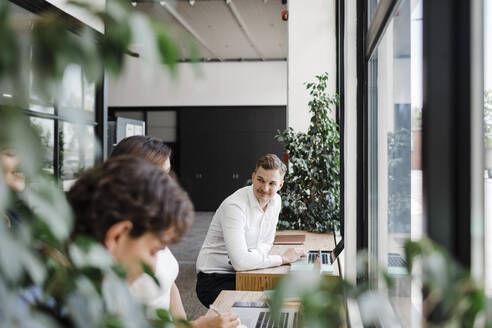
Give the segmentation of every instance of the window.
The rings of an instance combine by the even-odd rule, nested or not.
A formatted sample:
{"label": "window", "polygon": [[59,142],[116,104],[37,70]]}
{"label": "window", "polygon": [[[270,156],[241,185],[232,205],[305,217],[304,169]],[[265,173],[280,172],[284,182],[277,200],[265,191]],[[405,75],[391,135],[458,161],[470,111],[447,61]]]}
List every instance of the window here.
{"label": "window", "polygon": [[400,3],[389,20],[379,41],[368,62],[368,240],[369,256],[377,261],[369,261],[369,278],[375,289],[382,286],[377,280],[376,269],[382,267],[395,281],[395,288],[389,291],[394,306],[406,326],[416,326],[419,316],[413,316],[416,312],[420,312],[421,296],[417,288],[412,288],[412,284],[405,267],[404,244],[407,239],[419,240],[423,235],[421,139],[422,113],[422,0],[405,0]]}
{"label": "window", "polygon": [[59,168],[60,176],[63,182],[64,189],[67,190],[79,175],[83,171],[95,164],[95,144],[94,127],[85,125],[62,122],[59,134],[60,153],[59,154]]}
{"label": "window", "polygon": [[[36,79],[32,70],[29,71],[30,91],[28,108],[22,108],[28,116],[31,124],[39,135],[43,150],[43,171],[62,180],[63,185],[66,190],[83,170],[95,164],[97,151],[95,134],[96,118],[96,84],[88,80],[79,65],[71,64],[66,68],[61,82],[62,86],[55,100],[43,101],[36,93]],[[14,92],[8,81],[0,81],[0,107],[8,103]],[[11,3],[13,11],[30,19],[35,18],[34,14],[19,6]],[[36,53],[31,47],[30,59],[35,59]],[[73,33],[74,38],[79,37]]]}
{"label": "window", "polygon": [[43,148],[43,153],[42,168],[44,172],[50,175],[54,175],[54,120],[35,117],[30,117],[30,122],[36,131],[40,138],[41,144]]}

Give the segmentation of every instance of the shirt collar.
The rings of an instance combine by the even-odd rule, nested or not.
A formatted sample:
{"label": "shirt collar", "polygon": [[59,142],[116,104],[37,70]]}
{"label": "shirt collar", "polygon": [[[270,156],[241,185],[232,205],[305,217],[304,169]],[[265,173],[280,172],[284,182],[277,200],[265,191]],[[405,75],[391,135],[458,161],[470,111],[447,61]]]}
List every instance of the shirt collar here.
{"label": "shirt collar", "polygon": [[248,196],[249,204],[251,208],[256,208],[260,210],[262,212],[266,212],[270,207],[274,201],[274,199],[271,199],[269,202],[267,207],[265,211],[263,211],[263,210],[254,194],[253,187],[254,186],[250,185],[249,188]]}

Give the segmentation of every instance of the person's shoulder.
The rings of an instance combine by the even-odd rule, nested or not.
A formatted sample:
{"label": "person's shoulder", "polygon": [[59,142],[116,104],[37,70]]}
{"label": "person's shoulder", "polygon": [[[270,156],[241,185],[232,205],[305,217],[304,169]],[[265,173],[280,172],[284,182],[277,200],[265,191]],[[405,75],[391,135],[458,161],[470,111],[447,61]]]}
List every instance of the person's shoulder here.
{"label": "person's shoulder", "polygon": [[171,251],[168,247],[165,247],[165,248],[158,251],[157,253],[157,257],[160,259],[167,259],[165,260],[172,259],[170,260],[175,259],[175,258]]}
{"label": "person's shoulder", "polygon": [[251,186],[249,186],[238,189],[224,200],[220,207],[224,208],[231,207],[239,208],[243,210],[248,206],[248,195],[250,188],[247,188]]}
{"label": "person's shoulder", "polygon": [[250,193],[251,187],[252,186],[247,186],[239,189],[229,196],[228,196],[224,202],[233,203],[238,203],[243,204],[241,203],[246,203],[248,199],[248,193]]}

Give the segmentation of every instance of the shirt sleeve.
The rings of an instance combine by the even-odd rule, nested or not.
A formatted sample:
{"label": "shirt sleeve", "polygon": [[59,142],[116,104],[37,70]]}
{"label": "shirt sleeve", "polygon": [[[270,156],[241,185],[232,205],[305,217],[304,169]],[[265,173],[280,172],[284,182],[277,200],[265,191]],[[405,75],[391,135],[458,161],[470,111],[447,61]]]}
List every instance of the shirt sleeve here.
{"label": "shirt sleeve", "polygon": [[281,257],[277,255],[268,255],[257,249],[248,249],[245,234],[245,223],[247,219],[243,210],[237,204],[229,204],[224,208],[224,212],[221,218],[221,222],[225,244],[231,263],[235,271],[243,271],[264,268],[281,265],[282,261]]}

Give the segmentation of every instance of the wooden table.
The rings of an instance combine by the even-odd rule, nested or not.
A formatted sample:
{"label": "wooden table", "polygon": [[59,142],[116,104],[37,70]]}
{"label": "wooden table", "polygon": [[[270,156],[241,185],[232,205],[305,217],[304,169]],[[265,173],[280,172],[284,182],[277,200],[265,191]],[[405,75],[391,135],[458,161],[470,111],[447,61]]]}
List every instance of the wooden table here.
{"label": "wooden table", "polygon": [[[281,266],[263,269],[236,272],[236,290],[249,291],[262,291],[270,289],[274,289],[275,285],[281,277],[289,273],[290,269],[290,265],[283,265]],[[306,239],[304,245],[274,245],[269,254],[274,255],[279,255],[289,248],[302,248],[307,252],[310,250],[331,250],[335,247],[332,233],[325,234],[302,231],[285,230],[283,231],[277,231],[276,235],[285,234],[306,234]],[[338,266],[334,264],[335,274],[333,275],[338,276]]]}

